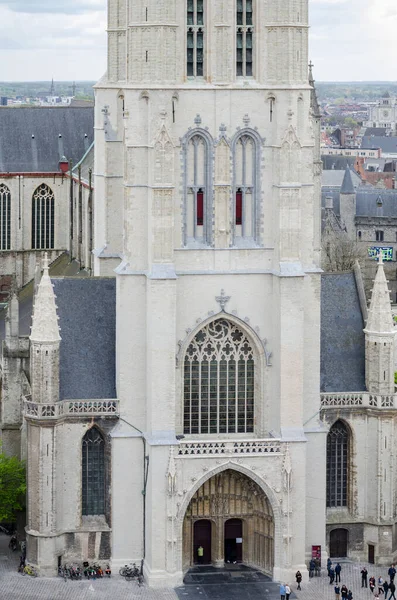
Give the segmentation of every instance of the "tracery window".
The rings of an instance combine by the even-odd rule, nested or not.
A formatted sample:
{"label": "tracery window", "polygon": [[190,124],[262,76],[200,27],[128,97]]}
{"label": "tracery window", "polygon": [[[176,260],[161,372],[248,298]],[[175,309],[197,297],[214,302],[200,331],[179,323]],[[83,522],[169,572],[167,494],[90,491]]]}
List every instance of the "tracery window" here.
{"label": "tracery window", "polygon": [[250,134],[243,134],[237,140],[234,149],[234,218],[234,238],[250,238],[256,241],[257,233],[256,229],[257,217],[257,148],[255,139]]}
{"label": "tracery window", "polygon": [[100,431],[96,427],[92,427],[85,435],[82,442],[82,515],[101,515],[105,513],[105,467],[104,463],[105,443],[104,439]]}
{"label": "tracery window", "polygon": [[187,0],[187,77],[204,77],[204,0]]}
{"label": "tracery window", "polygon": [[349,454],[350,436],[347,426],[341,421],[337,421],[331,428],[328,434],[327,439],[327,507],[344,507],[348,505],[348,474]]}
{"label": "tracery window", "polygon": [[236,24],[237,28],[236,35],[236,73],[238,77],[251,76],[253,75],[253,0],[237,0],[237,7]]}
{"label": "tracery window", "polygon": [[212,205],[210,155],[210,148],[208,140],[201,133],[196,133],[188,140],[186,148],[186,236],[185,244],[193,240],[205,244],[210,244],[211,240],[211,211]]}
{"label": "tracery window", "polygon": [[255,372],[254,351],[250,342],[242,330],[235,324],[225,319],[217,319],[207,325],[197,333],[186,351],[184,366],[184,434],[241,433],[253,432],[254,422],[254,376]]}
{"label": "tracery window", "polygon": [[43,183],[34,192],[32,200],[32,249],[54,249],[54,194],[50,187]]}
{"label": "tracery window", "polygon": [[10,250],[11,246],[11,194],[9,188],[4,184],[0,184],[0,250]]}

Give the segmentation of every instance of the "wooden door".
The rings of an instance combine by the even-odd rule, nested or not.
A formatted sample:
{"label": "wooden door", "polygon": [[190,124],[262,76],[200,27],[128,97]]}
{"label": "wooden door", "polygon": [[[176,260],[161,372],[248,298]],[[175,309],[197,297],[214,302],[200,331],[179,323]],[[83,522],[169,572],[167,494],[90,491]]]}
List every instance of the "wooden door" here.
{"label": "wooden door", "polygon": [[370,564],[374,564],[375,562],[375,546],[370,544],[368,546],[368,561]]}
{"label": "wooden door", "polygon": [[225,544],[225,562],[235,563],[236,562],[242,562],[243,554],[243,525],[241,519],[230,519],[225,522],[224,542]]}
{"label": "wooden door", "polygon": [[330,532],[330,557],[337,557],[341,558],[343,557],[347,557],[348,545],[348,530],[344,529],[336,529]]}
{"label": "wooden door", "polygon": [[[211,562],[212,524],[210,520],[199,520],[194,523],[193,550],[194,564],[210,564]],[[203,549],[203,556],[201,560],[198,555],[198,548],[201,546]]]}

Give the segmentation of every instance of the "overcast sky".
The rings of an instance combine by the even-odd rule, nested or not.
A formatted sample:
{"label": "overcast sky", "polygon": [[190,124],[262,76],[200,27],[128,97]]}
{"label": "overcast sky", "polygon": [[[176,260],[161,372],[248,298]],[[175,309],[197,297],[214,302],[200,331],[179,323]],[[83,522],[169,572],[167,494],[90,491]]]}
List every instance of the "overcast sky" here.
{"label": "overcast sky", "polygon": [[[97,80],[106,70],[106,0],[0,0],[0,81],[54,80]],[[315,65],[315,79],[325,81],[382,80],[396,80],[397,0],[309,0],[311,9],[310,56]]]}

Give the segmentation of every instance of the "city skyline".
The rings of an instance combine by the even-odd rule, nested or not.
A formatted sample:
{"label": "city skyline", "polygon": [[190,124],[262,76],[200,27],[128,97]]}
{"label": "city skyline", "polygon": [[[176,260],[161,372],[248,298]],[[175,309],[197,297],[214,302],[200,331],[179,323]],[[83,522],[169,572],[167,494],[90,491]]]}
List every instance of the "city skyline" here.
{"label": "city skyline", "polygon": [[[106,0],[70,0],[67,4],[56,5],[50,0],[0,0],[0,46],[3,57],[0,68],[0,81],[75,80],[99,80],[106,70]],[[310,57],[315,67],[315,76],[318,81],[388,81],[390,72],[388,56],[395,43],[394,34],[397,24],[397,6],[394,0],[310,0]]]}

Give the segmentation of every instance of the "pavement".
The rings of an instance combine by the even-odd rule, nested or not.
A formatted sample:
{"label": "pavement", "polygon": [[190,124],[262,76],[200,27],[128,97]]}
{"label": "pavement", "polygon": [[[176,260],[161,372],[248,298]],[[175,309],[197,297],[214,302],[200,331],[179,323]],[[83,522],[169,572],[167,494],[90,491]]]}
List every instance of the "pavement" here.
{"label": "pavement", "polygon": [[[19,552],[12,553],[8,548],[9,537],[0,533],[0,600],[156,600],[242,600],[280,600],[278,584],[261,573],[243,565],[226,565],[222,570],[211,567],[194,567],[188,574],[183,585],[174,589],[151,589],[144,585],[140,588],[135,581],[127,582],[117,574],[108,579],[85,581],[65,581],[60,578],[34,578],[17,573],[19,561]],[[387,577],[387,567],[376,567],[364,563],[360,564],[341,561],[342,570],[341,579],[353,593],[354,600],[373,600],[370,590],[361,588],[361,568],[365,565],[370,575]],[[315,577],[307,582],[302,582],[302,591],[296,591],[296,582],[288,582],[292,589],[291,600],[335,600],[334,586],[329,584],[329,580],[324,572],[321,577]]]}

